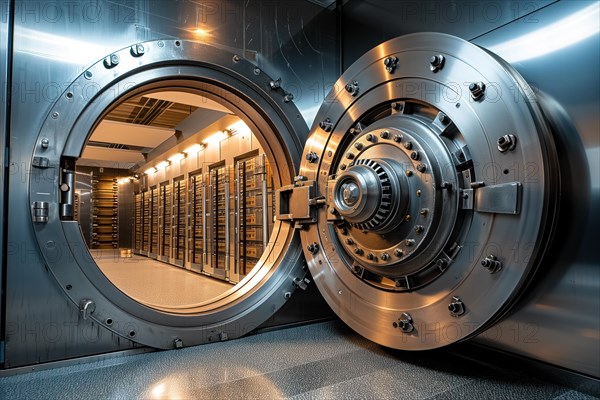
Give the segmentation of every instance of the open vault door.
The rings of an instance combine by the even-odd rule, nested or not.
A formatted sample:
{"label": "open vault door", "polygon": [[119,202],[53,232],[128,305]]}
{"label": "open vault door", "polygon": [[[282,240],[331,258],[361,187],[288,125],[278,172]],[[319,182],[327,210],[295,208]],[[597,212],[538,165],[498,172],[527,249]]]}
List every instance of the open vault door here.
{"label": "open vault door", "polygon": [[322,295],[341,319],[362,335],[378,343],[398,349],[417,350],[440,347],[473,336],[494,322],[510,307],[531,276],[545,250],[551,236],[559,186],[557,163],[552,137],[534,93],[516,71],[500,58],[464,40],[443,34],[425,33],[395,38],[366,53],[343,74],[320,109],[303,153],[300,171],[293,184],[279,191],[277,210],[279,221],[287,221],[300,231],[304,251],[310,271]]}
{"label": "open vault door", "polygon": [[279,87],[279,82],[269,78],[260,69],[233,53],[197,43],[180,40],[158,40],[134,45],[111,54],[86,70],[70,84],[51,110],[42,126],[32,154],[32,169],[29,182],[29,197],[35,234],[48,269],[84,319],[90,319],[119,335],[142,344],[158,348],[180,347],[238,337],[252,330],[273,315],[290,297],[298,286],[305,286],[306,268],[304,264],[298,236],[287,222],[274,221],[270,238],[258,263],[239,283],[212,299],[183,306],[163,306],[146,303],[126,294],[113,284],[101,270],[86,246],[78,222],[73,220],[75,162],[81,155],[88,138],[104,116],[118,104],[145,93],[160,91],[178,91],[200,96],[230,110],[251,129],[273,168],[273,187],[277,189],[289,183],[296,173],[308,128],[292,101],[292,96]]}

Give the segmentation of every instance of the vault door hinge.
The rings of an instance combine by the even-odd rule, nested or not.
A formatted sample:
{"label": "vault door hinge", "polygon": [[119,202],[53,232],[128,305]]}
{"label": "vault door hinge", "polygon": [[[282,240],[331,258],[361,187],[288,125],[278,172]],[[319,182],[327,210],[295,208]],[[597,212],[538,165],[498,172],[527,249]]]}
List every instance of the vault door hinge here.
{"label": "vault door hinge", "polygon": [[276,196],[276,219],[283,221],[294,222],[295,228],[301,228],[306,224],[317,223],[317,208],[326,204],[326,200],[324,196],[317,196],[317,185],[316,181],[309,181],[297,180],[293,185],[285,186],[278,190]]}

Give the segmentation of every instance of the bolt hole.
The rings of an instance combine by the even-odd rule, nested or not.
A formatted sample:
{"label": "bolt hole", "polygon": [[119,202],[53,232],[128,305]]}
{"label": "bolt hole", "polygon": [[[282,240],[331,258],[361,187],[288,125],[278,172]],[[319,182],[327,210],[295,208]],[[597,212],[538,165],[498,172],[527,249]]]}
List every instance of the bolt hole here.
{"label": "bolt hole", "polygon": [[130,330],[132,331],[129,331],[129,335],[130,337],[134,337],[136,336],[136,332],[134,330]]}
{"label": "bolt hole", "polygon": [[67,91],[66,96],[68,99],[72,99],[73,98],[73,94],[72,92],[68,92]]}
{"label": "bolt hole", "polygon": [[397,322],[393,322],[393,326],[394,328],[398,328],[398,323]]}
{"label": "bolt hole", "polygon": [[510,171],[508,169],[504,169],[503,172],[503,174],[508,175]]}
{"label": "bolt hole", "polygon": [[179,41],[175,41],[175,46],[179,47],[181,44],[181,42]]}
{"label": "bolt hole", "polygon": [[456,103],[455,106],[456,108],[460,108],[461,104],[460,103]]}
{"label": "bolt hole", "polygon": [[72,285],[71,284],[67,284],[69,285],[66,285],[66,290],[71,290],[72,289]]}
{"label": "bolt hole", "polygon": [[111,325],[113,324],[113,320],[111,318],[107,318],[105,321],[105,322],[107,325]]}

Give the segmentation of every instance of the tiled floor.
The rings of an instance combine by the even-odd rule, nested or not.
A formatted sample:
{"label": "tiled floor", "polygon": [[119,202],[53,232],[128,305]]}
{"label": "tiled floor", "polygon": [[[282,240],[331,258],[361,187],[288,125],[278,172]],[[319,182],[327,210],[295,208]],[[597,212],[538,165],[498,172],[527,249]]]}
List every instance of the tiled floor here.
{"label": "tiled floor", "polygon": [[174,266],[142,256],[120,257],[117,252],[103,251],[102,253],[96,252],[94,258],[105,275],[123,292],[142,303],[166,307],[190,305],[200,303],[213,298],[230,289],[233,285]]}
{"label": "tiled floor", "polygon": [[357,335],[339,321],[321,323],[264,333],[236,340],[177,350],[158,352],[106,360],[81,365],[0,378],[0,399],[255,399],[282,398],[308,399],[589,399],[593,397],[566,387],[529,377],[517,365],[509,370],[496,367],[493,362],[482,364],[442,351],[408,353],[385,349]]}

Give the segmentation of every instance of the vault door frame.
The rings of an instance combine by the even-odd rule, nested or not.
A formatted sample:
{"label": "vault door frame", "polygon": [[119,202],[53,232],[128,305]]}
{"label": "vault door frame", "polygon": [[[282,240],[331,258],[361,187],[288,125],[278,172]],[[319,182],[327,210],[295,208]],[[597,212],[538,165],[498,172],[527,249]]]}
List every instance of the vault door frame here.
{"label": "vault door frame", "polygon": [[[61,218],[62,201],[68,197],[61,194],[61,176],[64,164],[80,157],[88,136],[103,116],[116,102],[150,90],[177,89],[199,94],[224,105],[241,118],[254,132],[266,153],[279,167],[277,179],[278,186],[289,182],[297,169],[307,129],[305,122],[288,93],[256,66],[236,54],[199,43],[175,39],[137,43],[111,54],[84,71],[65,91],[51,109],[42,126],[32,154],[32,173],[29,180],[31,213],[35,235],[49,271],[85,320],[90,319],[113,332],[136,342],[156,348],[173,348],[238,337],[257,327],[277,311],[305,279],[307,271],[302,262],[298,234],[286,224],[278,224],[272,237],[272,242],[261,258],[261,268],[257,268],[235,287],[210,301],[185,307],[177,307],[141,304],[118,290],[101,272],[84,244],[76,222]],[[86,93],[91,86],[98,90]],[[70,190],[63,185],[63,192]]]}

